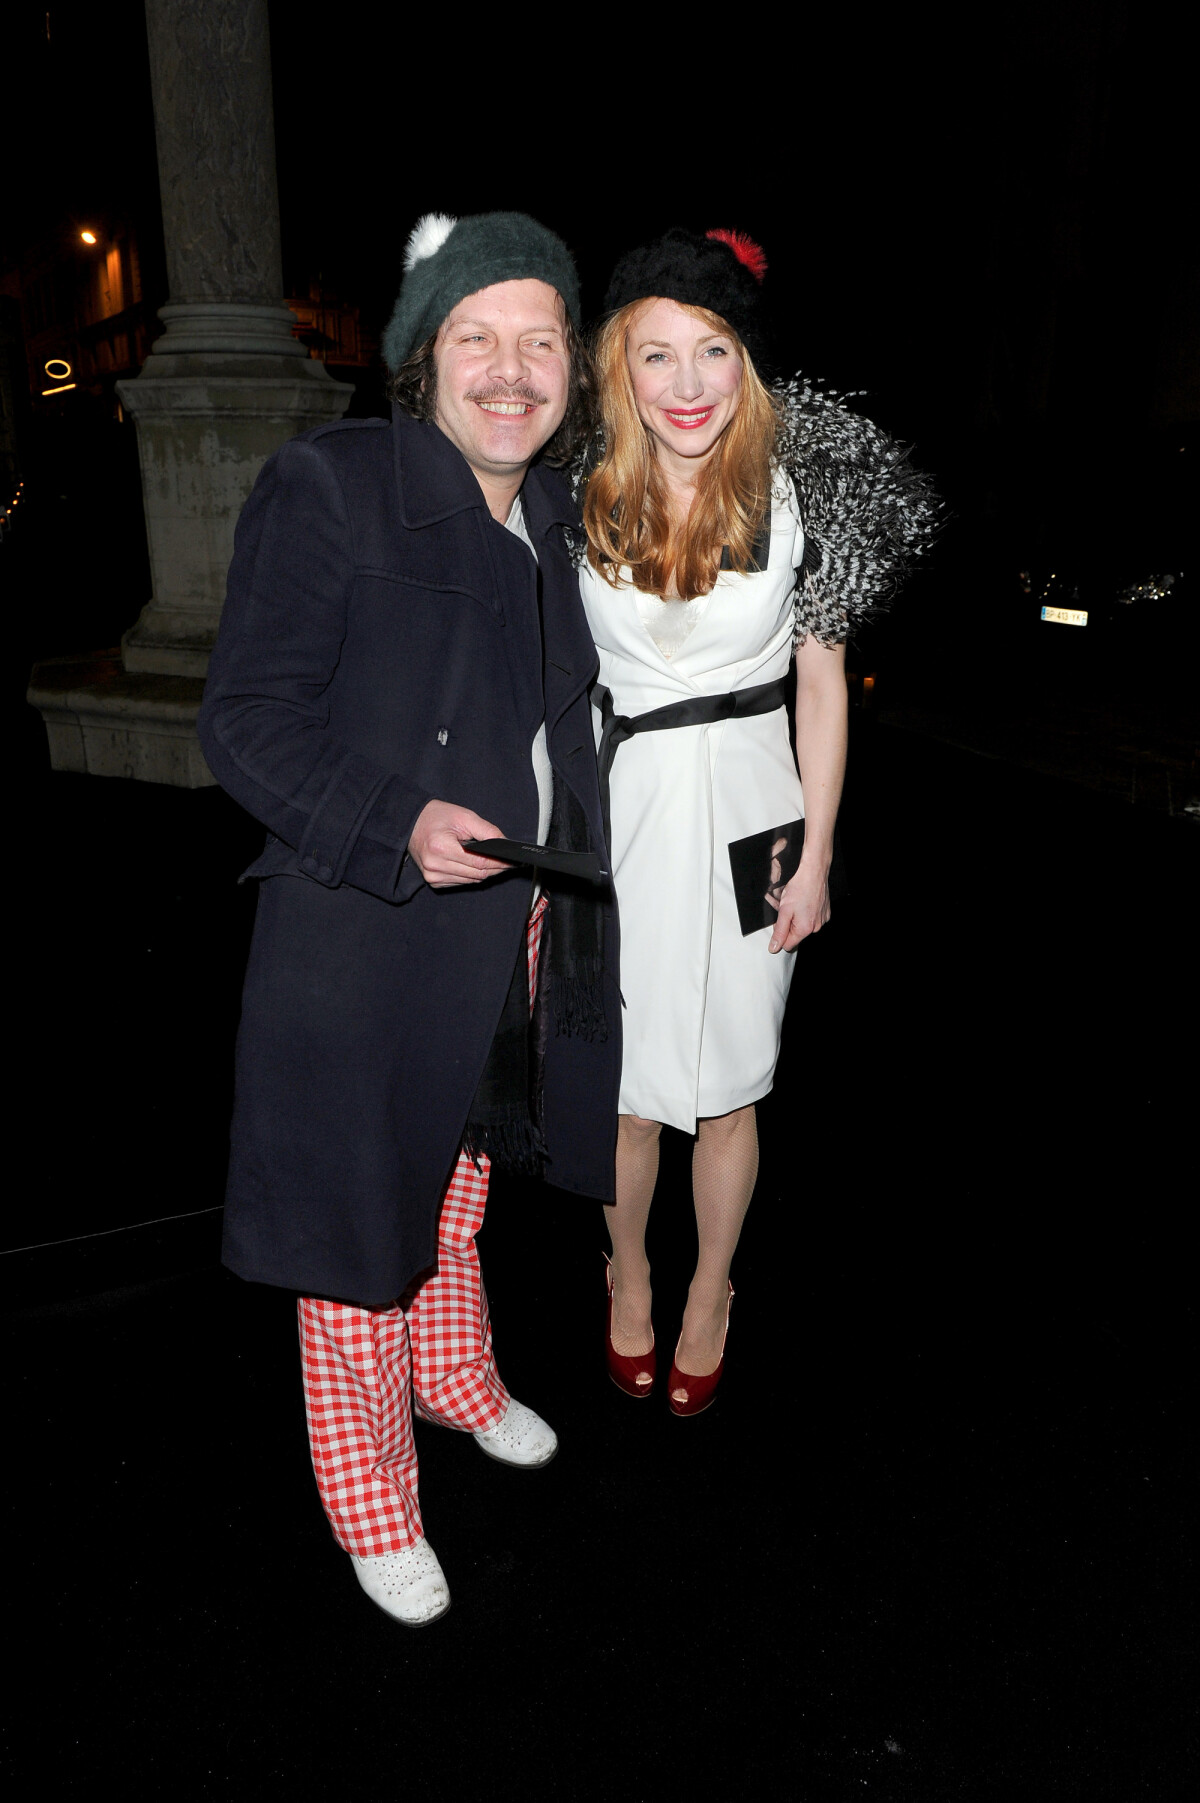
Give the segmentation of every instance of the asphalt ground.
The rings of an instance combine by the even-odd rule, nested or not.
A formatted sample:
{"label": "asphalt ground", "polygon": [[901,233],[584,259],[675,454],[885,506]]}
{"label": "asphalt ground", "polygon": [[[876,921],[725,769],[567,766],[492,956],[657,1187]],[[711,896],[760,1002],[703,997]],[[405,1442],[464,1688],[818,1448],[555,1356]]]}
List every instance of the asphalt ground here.
{"label": "asphalt ground", "polygon": [[[121,1785],[131,1797],[367,1794],[455,1798],[792,1798],[1154,1800],[1192,1796],[1197,1775],[1194,1552],[1195,1288],[1188,1222],[1195,1212],[1194,955],[1199,832],[1194,824],[859,718],[843,822],[850,892],[828,930],[801,949],[775,1092],[761,1107],[762,1175],[739,1251],[727,1373],[712,1411],[688,1422],[623,1397],[605,1378],[600,1211],[554,1191],[497,1181],[480,1243],[505,1381],[559,1429],[560,1456],[539,1474],[500,1468],[463,1437],[418,1425],[423,1510],[454,1597],[446,1619],[414,1634],[370,1608],[326,1528],[308,1463],[291,1297],[236,1281],[217,1263],[232,1043],[254,895],[235,883],[260,834],[223,795],[34,773],[19,827],[15,1175],[5,1216],[5,1285],[11,1677],[3,1763],[22,1798]],[[651,1229],[659,1344],[673,1343],[694,1251],[685,1139],[669,1134]]]}

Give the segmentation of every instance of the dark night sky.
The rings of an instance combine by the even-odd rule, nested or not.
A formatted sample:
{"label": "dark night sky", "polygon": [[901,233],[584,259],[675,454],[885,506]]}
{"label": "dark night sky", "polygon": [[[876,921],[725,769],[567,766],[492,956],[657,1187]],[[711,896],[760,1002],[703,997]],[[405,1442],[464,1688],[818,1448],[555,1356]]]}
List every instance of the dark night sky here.
{"label": "dark night sky", "polygon": [[[1011,472],[1014,445],[1026,447],[1034,487],[1046,496],[1046,461],[1069,464],[1077,492],[1123,482],[1139,447],[1200,412],[1185,323],[1195,279],[1182,113],[1171,97],[1183,50],[1170,29],[1128,0],[1054,0],[1054,4],[997,6],[970,26],[923,23],[920,8],[883,30],[856,13],[844,27],[783,14],[743,41],[728,18],[604,32],[596,8],[573,16],[570,55],[554,32],[531,42],[528,27],[413,31],[411,13],[347,10],[344,30],[295,6],[271,5],[284,265],[293,290],[315,275],[382,325],[394,293],[405,236],[421,211],[525,207],[555,226],[574,247],[593,309],[616,254],[669,223],[738,225],[764,243],[787,362],[843,388],[866,390],[874,416],[929,449],[960,509],[989,484],[988,459]],[[108,0],[107,5],[51,4],[51,44],[45,44],[45,6],[27,7],[13,68],[28,105],[24,135],[11,147],[9,227],[17,243],[68,216],[131,207],[154,226],[158,204],[141,0]]]}
{"label": "dark night sky", "polygon": [[[572,242],[594,307],[616,253],[670,222],[735,224],[761,240],[771,261],[770,285],[796,364],[845,386],[869,388],[885,414],[958,430],[1056,407],[1073,413],[1094,405],[1097,365],[1120,366],[1120,407],[1138,417],[1163,412],[1163,315],[1178,305],[1178,265],[1188,237],[1175,117],[1164,94],[1171,52],[1123,3],[996,8],[972,36],[921,28],[910,11],[889,42],[854,25],[816,38],[800,21],[753,45],[725,47],[723,25],[682,40],[678,24],[631,46],[624,80],[620,55],[603,45],[603,72],[589,80],[586,51],[564,65],[565,101],[546,77],[513,88],[542,87],[548,99],[511,108],[495,103],[511,79],[455,70],[432,65],[406,82],[401,56],[377,58],[389,81],[355,72],[331,104],[323,98],[329,65],[308,42],[299,8],[272,9],[285,252],[290,265],[323,268],[383,312],[411,218],[430,207],[456,212],[517,205],[543,216]],[[493,120],[515,111],[518,126]]]}

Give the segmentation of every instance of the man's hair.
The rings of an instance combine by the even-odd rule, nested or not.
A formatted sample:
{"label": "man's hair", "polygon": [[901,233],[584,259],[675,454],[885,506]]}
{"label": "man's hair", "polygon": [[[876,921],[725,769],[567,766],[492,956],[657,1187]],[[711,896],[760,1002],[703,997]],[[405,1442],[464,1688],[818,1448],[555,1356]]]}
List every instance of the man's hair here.
{"label": "man's hair", "polygon": [[691,510],[683,526],[674,526],[654,441],[638,412],[626,351],[627,333],[656,297],[648,297],[623,306],[600,328],[595,353],[605,451],[590,477],[583,508],[590,564],[614,587],[628,580],[641,591],[663,597],[672,592],[687,601],[712,590],[726,545],[733,570],[745,573],[752,565],[754,544],[770,505],[773,460],[778,426],[777,407],[758,375],[741,338],[723,318],[703,307],[677,303],[713,331],[732,337],[744,367],[736,411],[699,477]]}
{"label": "man's hair", "polygon": [[[593,434],[596,408],[596,379],[589,352],[560,299],[559,311],[568,359],[568,403],[562,422],[534,459],[553,467],[568,466]],[[437,375],[435,352],[438,334],[434,333],[401,364],[387,384],[386,395],[412,417],[426,422],[436,419]]]}

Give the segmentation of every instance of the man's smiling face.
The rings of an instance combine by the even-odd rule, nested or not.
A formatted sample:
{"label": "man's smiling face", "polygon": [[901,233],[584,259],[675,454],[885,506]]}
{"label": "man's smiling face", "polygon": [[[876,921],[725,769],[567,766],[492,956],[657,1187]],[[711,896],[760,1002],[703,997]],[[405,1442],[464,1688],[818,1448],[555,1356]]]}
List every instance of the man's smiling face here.
{"label": "man's smiling face", "polygon": [[570,361],[565,336],[565,308],[556,290],[540,280],[524,279],[495,284],[466,297],[451,311],[438,332],[434,353],[437,375],[435,420],[481,478],[503,479],[523,470],[561,424],[568,402]]}

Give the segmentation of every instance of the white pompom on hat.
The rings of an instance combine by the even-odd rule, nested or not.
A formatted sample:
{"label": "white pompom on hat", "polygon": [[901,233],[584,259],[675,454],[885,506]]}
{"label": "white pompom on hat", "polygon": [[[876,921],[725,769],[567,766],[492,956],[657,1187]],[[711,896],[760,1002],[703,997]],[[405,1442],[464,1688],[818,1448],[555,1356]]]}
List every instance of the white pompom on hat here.
{"label": "white pompom on hat", "polygon": [[458,222],[453,216],[437,213],[429,213],[420,218],[410,235],[405,249],[403,266],[406,273],[410,271],[416,263],[434,255],[448,239]]}

